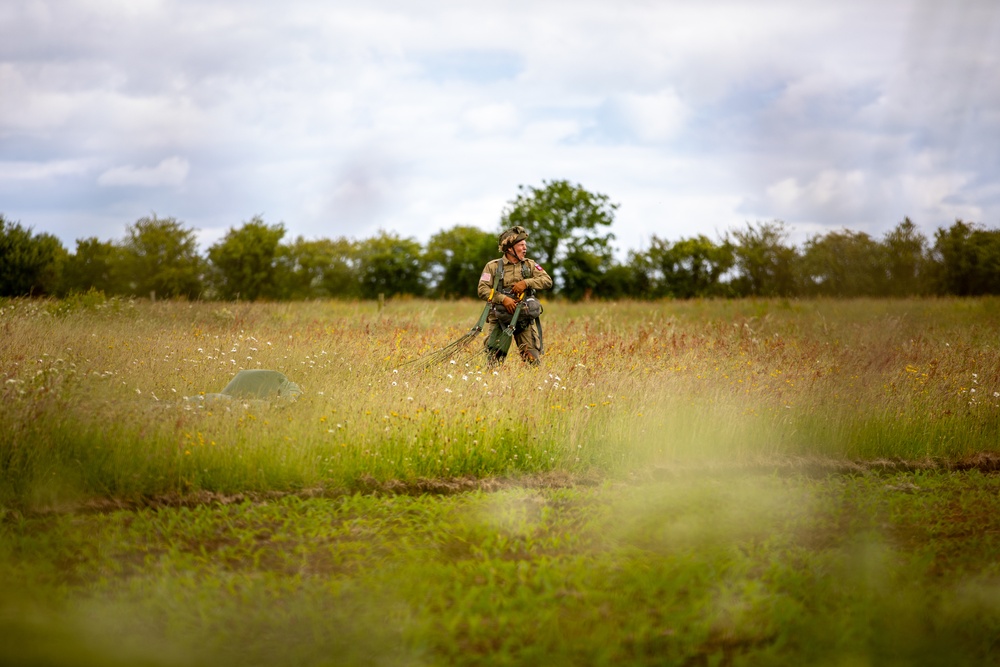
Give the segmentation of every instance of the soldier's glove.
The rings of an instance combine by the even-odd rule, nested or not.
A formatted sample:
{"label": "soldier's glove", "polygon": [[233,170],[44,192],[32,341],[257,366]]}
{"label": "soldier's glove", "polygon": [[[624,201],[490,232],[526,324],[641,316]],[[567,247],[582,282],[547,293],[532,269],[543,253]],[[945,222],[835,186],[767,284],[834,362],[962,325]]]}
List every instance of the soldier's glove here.
{"label": "soldier's glove", "polygon": [[527,289],[527,285],[525,280],[521,280],[511,286],[511,290],[515,293],[514,294],[519,296],[521,294]]}
{"label": "soldier's glove", "polygon": [[504,296],[503,305],[509,314],[513,314],[514,310],[516,309],[517,303],[514,299],[508,296]]}

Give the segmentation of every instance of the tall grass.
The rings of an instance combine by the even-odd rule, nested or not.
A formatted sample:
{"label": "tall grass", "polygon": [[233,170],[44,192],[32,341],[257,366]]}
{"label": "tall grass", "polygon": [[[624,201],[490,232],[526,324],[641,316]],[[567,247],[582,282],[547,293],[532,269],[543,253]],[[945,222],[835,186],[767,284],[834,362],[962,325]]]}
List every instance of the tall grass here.
{"label": "tall grass", "polygon": [[[513,360],[493,372],[476,356],[421,372],[405,363],[464,334],[479,312],[476,302],[390,301],[380,314],[373,303],[233,304],[104,300],[91,297],[85,301],[0,301],[0,503],[15,506],[43,506],[97,497],[131,499],[160,494],[356,488],[360,483],[549,473],[621,475],[650,467],[760,463],[795,457],[850,459],[954,459],[996,449],[1000,420],[1000,352],[997,348],[999,300],[709,301],[647,303],[546,304],[544,364],[537,370]],[[280,370],[305,390],[296,402],[212,401],[212,397],[243,367]]]}

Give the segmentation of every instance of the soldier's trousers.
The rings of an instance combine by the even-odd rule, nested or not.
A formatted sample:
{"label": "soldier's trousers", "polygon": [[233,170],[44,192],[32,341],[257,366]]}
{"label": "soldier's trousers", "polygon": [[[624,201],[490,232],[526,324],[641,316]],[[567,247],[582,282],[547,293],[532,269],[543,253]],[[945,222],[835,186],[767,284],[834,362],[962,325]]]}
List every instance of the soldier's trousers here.
{"label": "soldier's trousers", "polygon": [[[532,325],[523,330],[515,332],[514,337],[513,344],[517,346],[523,360],[534,365],[540,364],[541,350],[540,351],[541,342],[535,324]],[[486,341],[488,341],[494,329],[501,325],[496,322],[490,322],[487,327],[484,342],[484,350]],[[487,354],[491,354],[489,350],[486,350]]]}

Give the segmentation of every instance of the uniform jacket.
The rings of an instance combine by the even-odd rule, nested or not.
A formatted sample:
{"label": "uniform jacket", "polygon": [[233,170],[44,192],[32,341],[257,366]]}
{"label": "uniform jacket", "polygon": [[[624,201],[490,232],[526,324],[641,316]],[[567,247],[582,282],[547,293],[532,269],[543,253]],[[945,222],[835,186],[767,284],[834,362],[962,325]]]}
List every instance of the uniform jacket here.
{"label": "uniform jacket", "polygon": [[[499,305],[503,303],[504,296],[510,296],[510,287],[523,279],[529,289],[548,289],[552,287],[553,283],[552,279],[542,267],[533,260],[526,258],[521,262],[510,262],[506,256],[489,261],[486,265],[479,280],[477,291],[479,298],[483,300],[490,300],[490,294],[493,289],[496,272],[502,268],[503,276],[499,290],[493,294],[492,303]],[[524,279],[522,265],[527,265],[529,276]]]}

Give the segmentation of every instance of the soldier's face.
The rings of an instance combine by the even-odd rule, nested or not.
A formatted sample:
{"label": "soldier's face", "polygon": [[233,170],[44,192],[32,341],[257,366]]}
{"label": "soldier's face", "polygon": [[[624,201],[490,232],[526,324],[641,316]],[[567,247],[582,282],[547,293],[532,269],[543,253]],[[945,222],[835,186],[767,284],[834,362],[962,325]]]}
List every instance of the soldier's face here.
{"label": "soldier's face", "polygon": [[527,249],[527,245],[526,240],[521,240],[512,246],[512,250],[517,258],[519,260],[523,260],[526,255]]}

